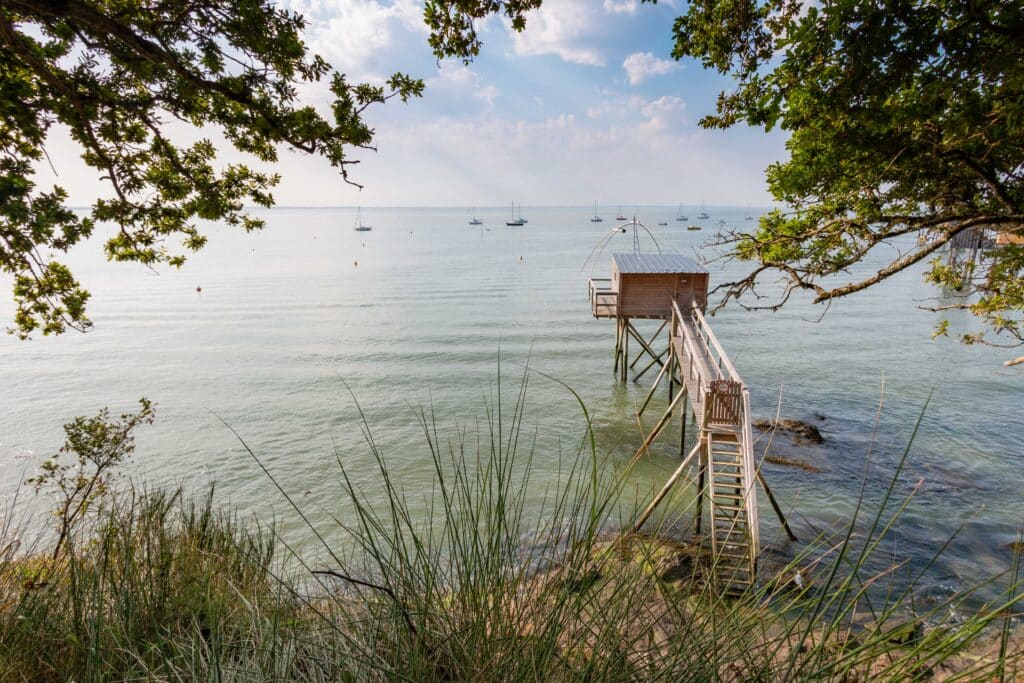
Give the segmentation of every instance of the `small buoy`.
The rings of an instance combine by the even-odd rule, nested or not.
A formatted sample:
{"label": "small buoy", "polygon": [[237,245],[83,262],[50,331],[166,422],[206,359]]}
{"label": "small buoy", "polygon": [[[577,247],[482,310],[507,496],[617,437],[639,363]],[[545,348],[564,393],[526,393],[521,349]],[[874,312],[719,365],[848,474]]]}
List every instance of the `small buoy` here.
{"label": "small buoy", "polygon": [[358,260],[354,261],[354,266],[358,266],[358,261],[356,261]]}
{"label": "small buoy", "polygon": [[523,256],[520,256],[519,259],[521,261],[523,260]]}
{"label": "small buoy", "polygon": [[202,292],[202,288],[201,286],[197,286],[195,291],[200,293]]}

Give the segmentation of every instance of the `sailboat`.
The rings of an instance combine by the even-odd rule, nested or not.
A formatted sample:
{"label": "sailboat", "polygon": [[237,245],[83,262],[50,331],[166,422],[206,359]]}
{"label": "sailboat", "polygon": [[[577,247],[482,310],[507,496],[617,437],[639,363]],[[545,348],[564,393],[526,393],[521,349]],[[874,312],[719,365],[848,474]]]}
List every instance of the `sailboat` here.
{"label": "sailboat", "polygon": [[476,208],[474,205],[473,210],[473,218],[468,223],[475,226],[484,224],[482,220],[476,216]]}
{"label": "sailboat", "polygon": [[675,220],[679,222],[684,222],[688,221],[688,217],[683,214],[683,204],[680,204],[678,212]]}
{"label": "sailboat", "polygon": [[751,213],[751,207],[749,204],[746,213],[745,220],[753,220],[753,217]]}
{"label": "sailboat", "polygon": [[621,210],[621,206],[620,206],[618,215],[616,216],[616,220],[627,220],[627,218],[623,215],[622,214]]}
{"label": "sailboat", "polygon": [[510,220],[506,221],[506,226],[521,226],[525,225],[526,221],[521,218],[516,218],[515,213],[515,203],[513,200],[512,205],[512,214]]}
{"label": "sailboat", "polygon": [[710,217],[709,216],[704,209],[704,203],[702,199],[701,204],[701,210],[698,216],[698,219],[707,219]]}
{"label": "sailboat", "polygon": [[594,205],[594,216],[589,221],[593,223],[598,223],[603,222],[603,219],[597,215],[597,203],[595,200]]}
{"label": "sailboat", "polygon": [[354,226],[353,230],[363,232],[372,230],[372,226],[363,225],[361,219],[361,207],[357,207],[357,217]]}

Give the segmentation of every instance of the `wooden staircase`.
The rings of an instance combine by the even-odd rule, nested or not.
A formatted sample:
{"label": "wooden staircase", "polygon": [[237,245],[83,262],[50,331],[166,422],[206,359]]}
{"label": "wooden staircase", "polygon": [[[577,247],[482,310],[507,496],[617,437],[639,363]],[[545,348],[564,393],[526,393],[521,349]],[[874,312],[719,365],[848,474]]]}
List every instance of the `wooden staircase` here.
{"label": "wooden staircase", "polygon": [[745,482],[742,446],[733,433],[712,430],[708,432],[706,440],[707,459],[710,464],[707,483],[709,504],[711,515],[709,534],[716,576],[728,592],[740,592],[753,585],[756,571],[756,558],[751,538],[751,518],[757,519],[747,505],[744,493]]}
{"label": "wooden staircase", "polygon": [[637,452],[637,456],[643,453],[669,421],[681,400],[684,421],[687,413],[686,402],[690,402],[699,434],[696,444],[639,519],[636,529],[642,525],[696,456],[698,466],[698,495],[696,525],[699,534],[706,504],[710,522],[706,537],[710,542],[715,577],[722,593],[741,593],[754,585],[759,548],[759,526],[755,483],[760,480],[754,459],[751,433],[749,392],[711,330],[698,306],[684,313],[673,301],[673,313],[670,329],[670,361],[652,388],[652,395],[663,375],[669,376],[670,390],[678,383],[680,391],[670,402],[668,409]]}

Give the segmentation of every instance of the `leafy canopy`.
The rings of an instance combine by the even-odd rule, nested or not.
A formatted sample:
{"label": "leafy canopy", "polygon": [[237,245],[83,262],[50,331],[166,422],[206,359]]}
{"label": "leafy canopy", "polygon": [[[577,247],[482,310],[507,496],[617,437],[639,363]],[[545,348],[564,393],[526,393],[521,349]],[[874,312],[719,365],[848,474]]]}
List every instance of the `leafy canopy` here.
{"label": "leafy canopy", "polygon": [[[747,277],[724,285],[724,303],[748,293],[761,300],[756,288],[762,275],[781,272],[785,285],[781,296],[749,307],[779,308],[795,290],[810,290],[816,302],[827,302],[865,289],[923,260],[929,264],[925,279],[942,288],[946,303],[934,309],[966,309],[978,317],[982,329],[962,336],[964,342],[1024,344],[1024,232],[1024,15],[1018,2],[995,0],[830,0],[819,4],[794,0],[694,0],[674,25],[674,58],[696,57],[704,66],[732,76],[736,89],[719,94],[716,113],[700,121],[707,128],[724,128],[740,123],[789,131],[789,159],[768,168],[767,179],[773,196],[793,209],[764,216],[753,234],[729,233],[721,239],[733,255],[757,264]],[[1019,244],[987,249],[975,258],[948,261],[937,253],[952,241],[981,236]],[[882,247],[891,248],[881,269],[863,278],[849,275],[857,264]],[[936,332],[945,335],[948,323],[942,322]]]}
{"label": "leafy canopy", "polygon": [[[244,205],[271,206],[277,177],[236,163],[217,168],[215,148],[207,138],[186,146],[173,142],[170,124],[220,132],[236,148],[262,162],[275,162],[281,148],[322,156],[348,181],[349,148],[372,148],[373,131],[361,117],[368,106],[396,97],[404,101],[422,94],[423,82],[398,72],[383,85],[350,83],[303,44],[304,18],[265,0],[5,0],[0,6],[0,269],[14,276],[15,333],[24,338],[35,332],[51,334],[92,326],[85,309],[90,294],[52,254],[66,251],[92,233],[97,222],[108,222],[120,228],[106,243],[106,254],[111,260],[178,267],[207,241],[195,226],[198,220],[220,221],[249,231],[262,227],[262,221],[247,214]],[[70,210],[63,188],[38,189],[33,179],[35,166],[48,161],[45,149],[48,133],[59,123],[82,148],[82,159],[110,185],[112,198],[97,200],[86,215]],[[480,50],[474,20],[502,9],[520,30],[524,11],[539,4],[538,0],[516,0],[508,3],[431,0],[424,11],[436,55],[469,58]],[[333,100],[327,113],[300,100],[300,87],[325,80]]]}

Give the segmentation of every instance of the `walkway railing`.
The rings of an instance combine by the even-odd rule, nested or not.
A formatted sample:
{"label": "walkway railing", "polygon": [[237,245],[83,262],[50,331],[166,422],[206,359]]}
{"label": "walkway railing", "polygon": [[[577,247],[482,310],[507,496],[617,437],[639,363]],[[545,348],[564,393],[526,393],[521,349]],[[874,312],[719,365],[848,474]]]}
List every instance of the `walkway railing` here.
{"label": "walkway railing", "polygon": [[612,278],[591,278],[588,282],[588,299],[591,305],[592,313],[595,317],[615,317],[617,313],[618,292],[611,287]]}

